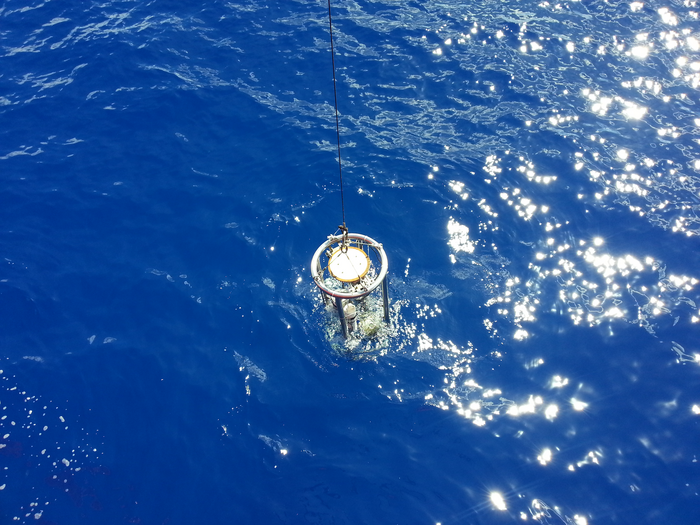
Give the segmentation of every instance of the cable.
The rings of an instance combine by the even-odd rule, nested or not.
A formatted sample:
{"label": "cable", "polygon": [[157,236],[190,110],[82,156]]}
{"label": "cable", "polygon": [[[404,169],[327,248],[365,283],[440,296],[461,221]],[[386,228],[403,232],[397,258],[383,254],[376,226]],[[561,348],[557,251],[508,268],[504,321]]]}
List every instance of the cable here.
{"label": "cable", "polygon": [[339,128],[338,103],[335,69],[334,50],[334,43],[332,26],[331,7],[330,0],[328,0],[328,14],[330,35],[333,78],[334,96],[337,139],[338,157],[341,199],[342,221],[342,226],[338,226],[346,235],[348,231],[345,221],[344,194],[343,189],[343,183],[341,157],[340,135]]}

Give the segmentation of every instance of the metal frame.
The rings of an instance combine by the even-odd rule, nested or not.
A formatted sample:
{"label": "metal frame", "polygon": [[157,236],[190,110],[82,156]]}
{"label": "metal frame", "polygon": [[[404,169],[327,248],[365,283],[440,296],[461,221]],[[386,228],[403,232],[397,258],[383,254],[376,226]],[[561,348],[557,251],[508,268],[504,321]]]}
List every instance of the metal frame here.
{"label": "metal frame", "polygon": [[[384,316],[385,322],[390,323],[387,276],[388,270],[388,259],[382,245],[366,235],[350,233],[329,236],[327,241],[320,246],[314,254],[311,263],[311,273],[315,283],[324,295],[324,301],[332,297],[341,323],[344,338],[347,338],[349,333],[348,325],[343,306],[343,302],[363,299],[381,285],[382,289]],[[330,252],[335,245],[341,246],[346,245],[356,246],[362,249],[369,247],[379,261],[380,266],[378,274],[370,280],[362,279],[356,284],[348,284],[333,278],[328,271],[328,263],[324,266],[321,261],[322,256]],[[334,290],[325,285],[326,274],[332,279],[336,280],[346,291]]]}

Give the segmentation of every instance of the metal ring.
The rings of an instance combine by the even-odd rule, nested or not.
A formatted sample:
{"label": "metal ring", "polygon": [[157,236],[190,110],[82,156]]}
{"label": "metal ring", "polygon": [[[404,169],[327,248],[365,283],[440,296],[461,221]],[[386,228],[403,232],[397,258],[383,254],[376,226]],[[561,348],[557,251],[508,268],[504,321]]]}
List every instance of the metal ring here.
{"label": "metal ring", "polygon": [[[386,278],[388,271],[388,260],[382,245],[366,235],[346,233],[348,234],[337,236],[329,236],[328,240],[317,249],[312,258],[310,270],[315,283],[322,292],[331,297],[346,299],[358,299],[366,296],[377,288]],[[344,237],[348,239],[359,241],[370,246],[374,251],[380,260],[380,269],[378,274],[369,284],[366,289],[360,292],[347,292],[332,290],[325,286],[323,275],[324,269],[321,265],[320,259],[325,250],[336,244],[343,243]]]}

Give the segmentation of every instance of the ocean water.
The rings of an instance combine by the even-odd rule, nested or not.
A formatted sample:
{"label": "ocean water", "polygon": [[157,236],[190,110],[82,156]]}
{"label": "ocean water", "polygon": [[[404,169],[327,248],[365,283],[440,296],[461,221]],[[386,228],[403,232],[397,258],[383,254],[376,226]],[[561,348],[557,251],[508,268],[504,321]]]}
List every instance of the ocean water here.
{"label": "ocean water", "polygon": [[614,2],[602,0],[497,2],[338,0],[333,5],[346,221],[350,230],[379,240],[388,254],[392,321],[374,338],[343,340],[333,311],[327,311],[309,273],[310,256],[342,222],[327,7],[323,1],[227,2],[118,1],[76,3],[7,0],[0,10],[0,523],[72,524],[501,524],[694,524],[700,522],[700,213],[700,6],[696,0]]}

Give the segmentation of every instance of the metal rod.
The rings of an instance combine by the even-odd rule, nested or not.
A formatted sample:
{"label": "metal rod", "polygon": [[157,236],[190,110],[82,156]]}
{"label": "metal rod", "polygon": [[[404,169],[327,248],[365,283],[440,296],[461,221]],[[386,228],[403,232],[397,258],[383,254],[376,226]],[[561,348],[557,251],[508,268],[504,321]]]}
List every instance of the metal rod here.
{"label": "metal rod", "polygon": [[343,299],[337,296],[336,301],[336,305],[338,313],[339,318],[341,323],[343,335],[346,340],[348,337],[348,328],[344,310],[343,307]]}
{"label": "metal rod", "polygon": [[388,277],[385,277],[382,283],[383,307],[384,305],[384,320],[390,325],[389,307],[388,286],[387,281]]}

